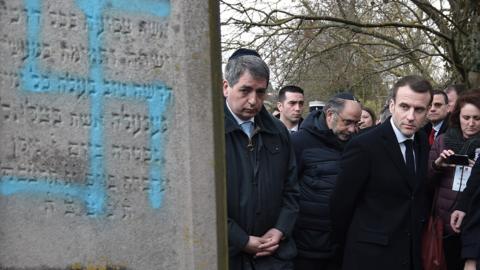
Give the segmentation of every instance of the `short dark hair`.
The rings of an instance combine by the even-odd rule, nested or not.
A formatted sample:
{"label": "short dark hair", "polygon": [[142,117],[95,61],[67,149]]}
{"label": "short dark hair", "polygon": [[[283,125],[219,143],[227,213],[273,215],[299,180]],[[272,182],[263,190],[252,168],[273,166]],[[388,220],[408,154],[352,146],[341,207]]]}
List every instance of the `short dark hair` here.
{"label": "short dark hair", "polygon": [[446,105],[447,103],[448,105],[449,99],[448,101],[448,97],[446,93],[446,92],[439,90],[433,90],[433,96],[438,95],[442,95],[444,99]]}
{"label": "short dark hair", "polygon": [[369,113],[373,121],[372,121],[375,126],[376,120],[376,116],[374,112],[371,108],[363,106],[362,105],[362,110],[364,110]]}
{"label": "short dark hair", "polygon": [[396,98],[396,95],[398,91],[399,88],[405,86],[409,86],[414,92],[419,93],[430,93],[430,100],[429,104],[430,104],[433,98],[433,88],[430,82],[422,77],[417,75],[409,75],[399,79],[394,85],[392,89],[392,98],[395,102]]}
{"label": "short dark hair", "polygon": [[473,105],[479,109],[480,111],[480,88],[476,88],[478,89],[472,89],[468,91],[464,92],[460,95],[459,96],[456,102],[454,110],[451,112],[450,121],[450,126],[452,127],[459,128],[460,126],[460,112],[463,106],[467,104],[469,104]]}
{"label": "short dark hair", "polygon": [[288,85],[281,88],[278,93],[278,100],[279,102],[283,102],[285,100],[286,96],[286,92],[301,93],[303,96],[304,94],[304,90],[301,88],[297,86],[293,85]]}
{"label": "short dark hair", "polygon": [[448,85],[444,90],[444,92],[448,94],[449,93],[453,91],[454,91],[459,95],[464,92],[465,92],[466,88],[467,87],[463,84],[451,84],[453,85]]}

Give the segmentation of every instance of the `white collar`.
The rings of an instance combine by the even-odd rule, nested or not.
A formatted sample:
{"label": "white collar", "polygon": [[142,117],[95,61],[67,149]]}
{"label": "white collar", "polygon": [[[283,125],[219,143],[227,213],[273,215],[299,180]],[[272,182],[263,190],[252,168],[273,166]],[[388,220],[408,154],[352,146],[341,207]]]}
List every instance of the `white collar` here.
{"label": "white collar", "polygon": [[297,132],[299,127],[299,124],[296,125],[289,130],[290,131],[292,131]]}
{"label": "white collar", "polygon": [[393,121],[393,119],[391,116],[390,121],[391,125],[394,131],[396,138],[398,142],[398,143],[402,143],[409,139],[414,140],[414,135],[413,135],[410,137],[405,136],[395,125]]}
{"label": "white collar", "polygon": [[438,132],[440,129],[444,121],[443,119],[442,121],[435,125],[432,124],[432,128],[436,131],[434,132]]}

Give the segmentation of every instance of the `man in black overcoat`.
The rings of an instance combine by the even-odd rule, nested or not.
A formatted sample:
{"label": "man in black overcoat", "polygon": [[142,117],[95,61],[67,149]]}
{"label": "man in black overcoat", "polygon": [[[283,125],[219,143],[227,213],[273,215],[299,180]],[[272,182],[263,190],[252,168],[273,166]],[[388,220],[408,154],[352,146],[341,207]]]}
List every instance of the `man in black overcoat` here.
{"label": "man in black overcoat", "polygon": [[418,76],[405,76],[395,83],[391,100],[389,106],[392,116],[377,128],[353,138],[346,147],[340,162],[340,170],[331,203],[331,214],[334,240],[344,249],[342,270],[391,270],[410,269],[421,270],[421,233],[425,222],[427,210],[425,191],[425,180],[427,172],[428,142],[424,132],[418,132],[425,120],[432,98],[432,87],[429,82]]}
{"label": "man in black overcoat", "polygon": [[269,81],[269,68],[255,51],[240,49],[231,56],[225,68],[225,79],[223,83],[223,92],[225,99],[225,137],[227,177],[229,264],[230,270],[293,270],[293,259],[297,253],[291,235],[298,213],[298,193],[297,172],[293,149],[290,142],[290,133],[280,121],[269,114],[263,105]]}

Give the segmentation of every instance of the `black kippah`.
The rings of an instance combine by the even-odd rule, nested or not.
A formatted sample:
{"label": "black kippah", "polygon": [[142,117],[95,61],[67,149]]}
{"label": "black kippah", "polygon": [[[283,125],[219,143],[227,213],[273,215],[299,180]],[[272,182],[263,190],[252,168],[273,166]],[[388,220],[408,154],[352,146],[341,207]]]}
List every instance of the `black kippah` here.
{"label": "black kippah", "polygon": [[336,94],[333,98],[345,99],[346,100],[358,101],[358,99],[352,94],[347,92],[344,92]]}
{"label": "black kippah", "polygon": [[261,58],[257,51],[251,49],[241,48],[239,49],[238,49],[229,57],[228,61],[229,61],[236,58],[243,56],[249,55],[256,56],[260,58]]}

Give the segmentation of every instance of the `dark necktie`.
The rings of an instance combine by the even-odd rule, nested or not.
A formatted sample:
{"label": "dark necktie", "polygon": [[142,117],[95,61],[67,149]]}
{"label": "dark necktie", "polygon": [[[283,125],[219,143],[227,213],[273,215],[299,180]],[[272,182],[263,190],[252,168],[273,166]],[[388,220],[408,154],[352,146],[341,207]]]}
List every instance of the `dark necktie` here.
{"label": "dark necktie", "polygon": [[436,133],[435,129],[432,128],[430,133],[429,136],[428,141],[429,139],[429,144],[432,145],[433,145],[435,137],[435,133]]}
{"label": "dark necktie", "polygon": [[415,165],[414,158],[413,145],[413,141],[410,139],[408,139],[404,141],[404,143],[406,148],[405,153],[405,160],[408,172],[409,172],[411,176],[415,176]]}

